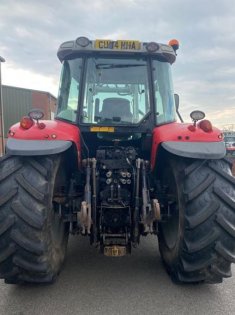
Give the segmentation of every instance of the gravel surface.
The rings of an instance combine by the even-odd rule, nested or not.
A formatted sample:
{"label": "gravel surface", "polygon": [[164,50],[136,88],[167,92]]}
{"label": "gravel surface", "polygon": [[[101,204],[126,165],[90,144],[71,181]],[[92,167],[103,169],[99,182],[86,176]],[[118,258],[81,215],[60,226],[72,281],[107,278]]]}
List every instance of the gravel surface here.
{"label": "gravel surface", "polygon": [[[95,248],[89,246],[88,238],[71,237],[69,244],[67,259],[63,270],[57,282],[52,285],[43,286],[27,285],[23,286],[7,285],[0,279],[0,314],[8,315],[48,315],[87,314],[91,315],[100,314],[120,314],[124,315],[133,314],[158,314],[162,315],[169,314],[193,315],[214,314],[235,314],[235,276],[218,285],[174,285],[164,270],[157,247],[156,237],[148,237],[141,240],[141,245],[133,251],[133,255],[120,258],[110,258],[100,255]],[[233,274],[235,270],[233,265]]]}

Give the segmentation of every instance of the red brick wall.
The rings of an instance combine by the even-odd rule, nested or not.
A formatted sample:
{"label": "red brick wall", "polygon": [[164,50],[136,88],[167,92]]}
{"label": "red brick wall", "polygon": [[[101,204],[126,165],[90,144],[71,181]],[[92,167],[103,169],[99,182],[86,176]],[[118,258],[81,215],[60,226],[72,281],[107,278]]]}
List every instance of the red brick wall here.
{"label": "red brick wall", "polygon": [[55,113],[56,111],[56,99],[50,95],[49,94],[50,100],[50,108],[52,113]]}
{"label": "red brick wall", "polygon": [[40,92],[36,91],[32,91],[32,108],[37,108],[43,110],[44,114],[45,115],[43,119],[51,119],[51,111],[54,112],[55,112],[56,103],[56,99],[53,97],[48,93]]}

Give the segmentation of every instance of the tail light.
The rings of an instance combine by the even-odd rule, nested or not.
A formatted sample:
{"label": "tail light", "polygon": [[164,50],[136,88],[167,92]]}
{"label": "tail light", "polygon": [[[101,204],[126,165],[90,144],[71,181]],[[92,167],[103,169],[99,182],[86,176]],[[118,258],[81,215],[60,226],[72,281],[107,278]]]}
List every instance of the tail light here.
{"label": "tail light", "polygon": [[201,128],[204,132],[211,132],[213,130],[211,122],[208,120],[204,120],[200,121],[198,125],[200,129]]}
{"label": "tail light", "polygon": [[30,117],[26,116],[25,116],[21,118],[20,122],[20,126],[24,129],[26,129],[26,130],[31,128],[32,127],[34,123],[32,119]]}

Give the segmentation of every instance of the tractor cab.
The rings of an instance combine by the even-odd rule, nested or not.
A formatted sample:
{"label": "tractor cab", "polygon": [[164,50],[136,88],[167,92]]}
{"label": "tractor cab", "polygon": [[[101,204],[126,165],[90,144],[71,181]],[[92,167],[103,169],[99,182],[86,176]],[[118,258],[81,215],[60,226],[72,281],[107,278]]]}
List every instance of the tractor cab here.
{"label": "tractor cab", "polygon": [[172,46],[154,43],[142,43],[138,41],[123,41],[97,40],[91,41],[83,36],[74,41],[66,42],[61,45],[57,54],[63,65],[60,86],[56,119],[76,124],[85,137],[92,137],[89,133],[93,133],[94,140],[130,140],[141,138],[143,134],[150,133],[155,126],[175,121],[176,115],[170,65],[175,61],[176,55]]}

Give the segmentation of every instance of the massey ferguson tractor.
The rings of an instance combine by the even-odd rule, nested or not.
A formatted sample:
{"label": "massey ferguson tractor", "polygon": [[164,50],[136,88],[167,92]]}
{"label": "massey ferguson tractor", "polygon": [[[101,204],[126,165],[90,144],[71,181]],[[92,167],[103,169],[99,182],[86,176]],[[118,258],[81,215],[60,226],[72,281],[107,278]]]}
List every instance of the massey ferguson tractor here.
{"label": "massey ferguson tractor", "polygon": [[[54,281],[59,273],[64,262],[69,234],[78,234],[88,237],[92,246],[106,256],[119,257],[130,253],[137,248],[142,238],[150,234],[156,235],[162,260],[173,281],[177,283],[220,283],[223,279],[231,276],[231,263],[235,261],[235,179],[232,175],[230,165],[224,157],[226,152],[222,132],[211,125],[202,111],[192,111],[190,123],[183,123],[178,111],[179,97],[174,95],[171,74],[171,66],[175,61],[178,42],[173,40],[167,45],[154,42],[142,42],[131,40],[90,40],[84,36],[64,43],[58,49],[58,58],[63,64],[58,97],[57,111],[54,121],[42,120],[43,112],[36,109],[32,110],[9,130],[5,156],[0,159],[0,276],[7,283],[49,283]],[[181,121],[177,123],[177,113]]]}

